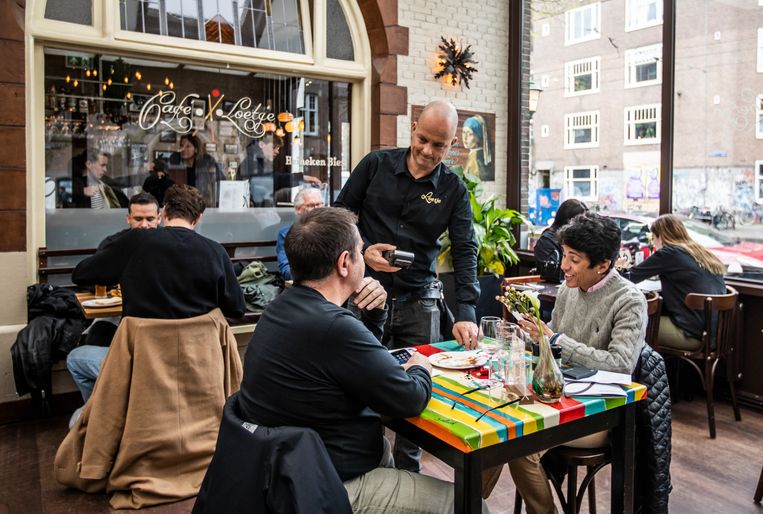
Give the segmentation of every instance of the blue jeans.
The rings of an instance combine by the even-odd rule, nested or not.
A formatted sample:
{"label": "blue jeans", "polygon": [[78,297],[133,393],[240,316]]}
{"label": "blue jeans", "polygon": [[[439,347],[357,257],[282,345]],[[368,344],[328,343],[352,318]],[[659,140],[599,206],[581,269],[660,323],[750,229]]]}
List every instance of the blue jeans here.
{"label": "blue jeans", "polygon": [[[384,330],[383,341],[388,348],[393,349],[432,343],[440,341],[440,313],[437,299],[410,299],[403,301],[398,301],[393,298],[388,300],[388,315]],[[398,469],[420,473],[421,449],[403,437],[396,436],[393,453],[395,464]]]}
{"label": "blue jeans", "polygon": [[94,385],[100,371],[103,362],[109,349],[108,347],[85,345],[76,348],[69,353],[67,357],[67,367],[70,373],[81,393],[84,401],[87,402],[92,393]]}

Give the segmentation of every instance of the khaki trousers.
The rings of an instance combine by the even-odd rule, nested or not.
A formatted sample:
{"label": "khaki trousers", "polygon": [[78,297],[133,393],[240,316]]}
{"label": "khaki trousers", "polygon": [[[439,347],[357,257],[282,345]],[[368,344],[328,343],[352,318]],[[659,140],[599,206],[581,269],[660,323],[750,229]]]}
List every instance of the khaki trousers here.
{"label": "khaki trousers", "polygon": [[[509,467],[513,480],[525,503],[527,514],[555,514],[557,511],[548,478],[540,462],[545,451],[510,461]],[[580,448],[591,448],[603,446],[607,443],[608,432],[604,431],[569,442],[565,446]]]}

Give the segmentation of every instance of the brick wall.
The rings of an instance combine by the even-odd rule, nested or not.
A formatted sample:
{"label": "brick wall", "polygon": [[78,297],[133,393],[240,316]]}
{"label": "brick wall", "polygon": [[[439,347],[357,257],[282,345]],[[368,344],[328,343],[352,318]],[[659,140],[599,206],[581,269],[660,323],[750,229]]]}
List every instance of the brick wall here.
{"label": "brick wall", "polygon": [[0,90],[0,189],[0,225],[2,232],[0,239],[0,252],[17,252],[26,250],[26,163],[25,159],[24,38],[23,24],[24,18],[24,0],[0,0]]}
{"label": "brick wall", "polygon": [[[506,0],[488,0],[470,3],[459,0],[443,0],[436,2],[421,0],[411,0],[398,3],[398,23],[409,28],[409,42],[408,55],[398,57],[398,84],[407,89],[408,103],[408,112],[397,117],[397,142],[399,146],[408,146],[410,138],[410,105],[424,105],[433,99],[442,98],[449,99],[459,109],[496,114],[495,155],[496,182],[485,184],[487,189],[499,193],[505,192],[506,172],[508,50],[507,46],[508,6]],[[437,50],[441,37],[451,38],[466,45],[472,45],[478,70],[470,84],[470,89],[447,85],[441,80],[434,79]]]}

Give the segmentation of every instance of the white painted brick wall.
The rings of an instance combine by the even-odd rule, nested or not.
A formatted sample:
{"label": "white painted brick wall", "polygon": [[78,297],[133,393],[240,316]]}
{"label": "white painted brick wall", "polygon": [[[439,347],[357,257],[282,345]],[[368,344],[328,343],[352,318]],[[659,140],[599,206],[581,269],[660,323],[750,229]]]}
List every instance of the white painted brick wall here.
{"label": "white painted brick wall", "polygon": [[[435,2],[424,0],[410,0],[398,2],[399,25],[409,27],[409,56],[398,56],[398,79],[400,85],[408,87],[408,115],[398,116],[397,125],[398,145],[402,147],[410,145],[410,105],[424,105],[432,100],[440,98],[451,100],[458,109],[492,113],[496,114],[495,159],[496,182],[484,184],[486,190],[504,195],[506,186],[508,43],[508,2],[501,0],[486,0],[482,2],[465,3],[460,0],[442,0]],[[475,73],[469,89],[458,86],[454,88],[440,80],[434,79],[436,60],[441,36],[472,46],[479,71]]]}

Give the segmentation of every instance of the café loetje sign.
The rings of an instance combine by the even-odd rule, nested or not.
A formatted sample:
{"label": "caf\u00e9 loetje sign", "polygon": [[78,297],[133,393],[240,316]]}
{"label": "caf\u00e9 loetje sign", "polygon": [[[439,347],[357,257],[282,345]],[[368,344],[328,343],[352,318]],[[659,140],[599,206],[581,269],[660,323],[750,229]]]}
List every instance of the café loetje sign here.
{"label": "caf\u00e9 loetje sign", "polygon": [[139,112],[138,124],[142,130],[149,130],[158,125],[162,126],[181,134],[187,134],[195,128],[195,119],[216,119],[228,121],[242,134],[251,138],[260,138],[265,134],[264,124],[275,122],[275,114],[264,109],[262,103],[256,103],[250,97],[242,97],[231,106],[226,109],[221,106],[224,95],[218,95],[213,106],[212,96],[206,97],[209,108],[206,113],[200,95],[195,93],[186,95],[180,102],[176,102],[177,96],[174,91],[165,91],[157,94],[147,100]]}

